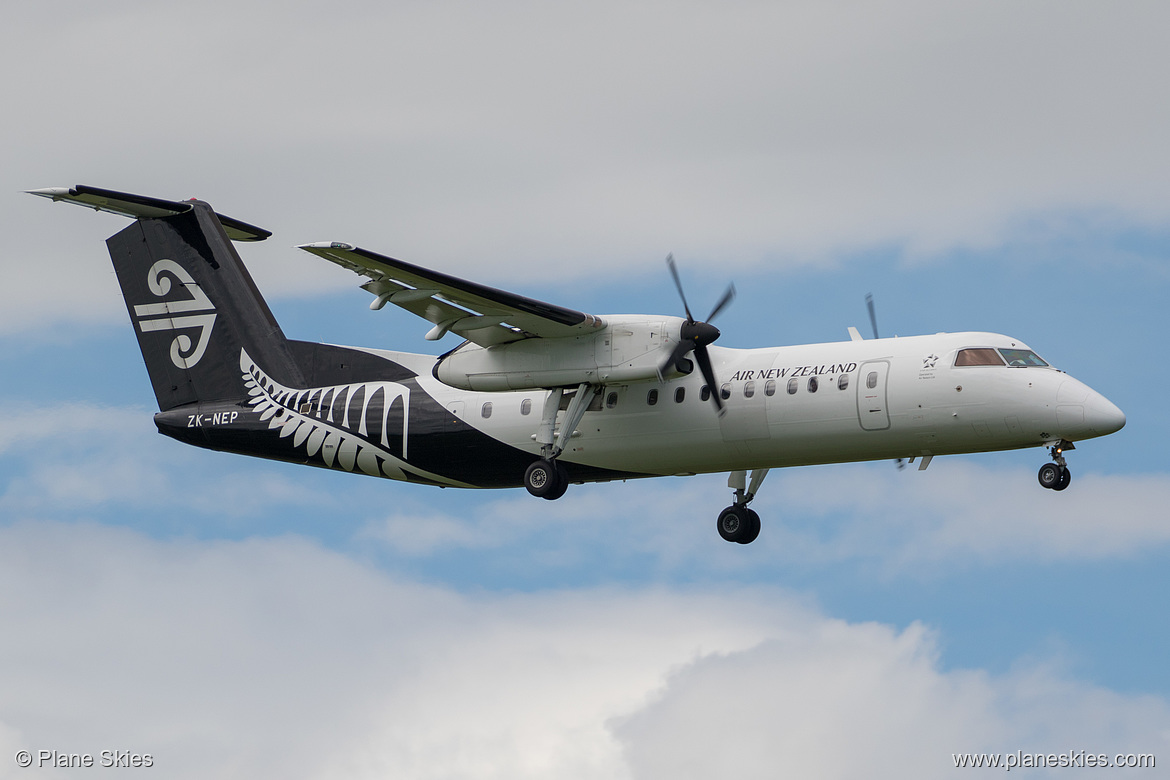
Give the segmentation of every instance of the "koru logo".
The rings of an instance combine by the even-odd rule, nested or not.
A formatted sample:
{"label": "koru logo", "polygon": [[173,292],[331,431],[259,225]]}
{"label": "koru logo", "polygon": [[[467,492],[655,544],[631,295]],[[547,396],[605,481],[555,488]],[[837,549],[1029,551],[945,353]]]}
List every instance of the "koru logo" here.
{"label": "koru logo", "polygon": [[170,276],[174,277],[191,297],[185,299],[133,306],[139,328],[143,333],[153,331],[199,329],[198,339],[193,347],[191,337],[184,333],[175,336],[170,347],[170,359],[179,368],[190,368],[196,365],[202,357],[208,345],[216,315],[214,305],[194,280],[179,264],[169,259],[160,259],[148,270],[147,283],[154,296],[164,297],[171,291],[172,283]]}

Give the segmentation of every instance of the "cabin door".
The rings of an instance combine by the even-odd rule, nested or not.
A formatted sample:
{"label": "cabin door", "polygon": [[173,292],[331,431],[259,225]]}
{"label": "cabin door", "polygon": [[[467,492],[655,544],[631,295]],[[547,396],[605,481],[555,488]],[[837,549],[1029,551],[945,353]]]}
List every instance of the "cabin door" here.
{"label": "cabin door", "polygon": [[865,430],[884,430],[890,428],[890,421],[887,403],[887,381],[889,370],[889,362],[883,360],[863,363],[859,369],[857,388],[857,400],[860,425]]}

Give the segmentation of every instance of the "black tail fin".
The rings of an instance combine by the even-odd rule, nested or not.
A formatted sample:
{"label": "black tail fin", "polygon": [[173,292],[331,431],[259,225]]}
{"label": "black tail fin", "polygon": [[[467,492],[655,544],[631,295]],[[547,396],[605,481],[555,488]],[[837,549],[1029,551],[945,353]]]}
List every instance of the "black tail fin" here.
{"label": "black tail fin", "polygon": [[303,378],[280,328],[232,244],[217,214],[203,201],[187,201],[181,213],[152,217],[139,216],[136,222],[106,241],[161,411],[191,403],[234,399],[246,396],[240,368],[241,349],[262,363],[270,375],[291,386],[303,386]]}

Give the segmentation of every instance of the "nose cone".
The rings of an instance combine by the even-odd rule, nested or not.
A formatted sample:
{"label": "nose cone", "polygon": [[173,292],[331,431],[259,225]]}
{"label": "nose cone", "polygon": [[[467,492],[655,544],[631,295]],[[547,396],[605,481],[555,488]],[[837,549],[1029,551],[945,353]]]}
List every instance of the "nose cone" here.
{"label": "nose cone", "polygon": [[680,330],[680,338],[694,342],[696,346],[703,347],[713,343],[720,335],[720,331],[710,324],[703,322],[688,323],[683,324]]}
{"label": "nose cone", "polygon": [[1117,406],[1095,391],[1091,391],[1084,405],[1084,416],[1086,425],[1098,435],[1107,435],[1122,429],[1126,423],[1126,416]]}
{"label": "nose cone", "polygon": [[1118,431],[1125,425],[1126,419],[1120,409],[1103,396],[1079,381],[1070,377],[1063,381],[1059,388],[1057,396],[1057,429],[1063,437],[1071,441],[1107,435]]}

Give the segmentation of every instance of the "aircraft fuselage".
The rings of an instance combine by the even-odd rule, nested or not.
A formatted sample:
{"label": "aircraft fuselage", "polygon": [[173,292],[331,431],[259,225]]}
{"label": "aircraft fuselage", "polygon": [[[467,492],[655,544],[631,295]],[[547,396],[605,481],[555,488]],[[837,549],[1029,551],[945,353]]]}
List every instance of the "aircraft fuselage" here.
{"label": "aircraft fuselage", "polygon": [[[718,416],[703,393],[704,381],[697,372],[671,380],[608,385],[583,416],[560,459],[577,483],[640,476],[674,475],[993,451],[1073,442],[1110,433],[1124,425],[1124,415],[1103,396],[1067,374],[1049,366],[954,365],[962,349],[1031,350],[1020,341],[993,333],[955,333],[744,350],[711,347],[712,360],[724,394],[725,415]],[[517,463],[540,454],[534,435],[548,391],[474,392],[449,387],[433,377],[434,356],[360,349],[372,363],[383,361],[415,376],[387,384],[376,375],[329,387],[282,387],[264,396],[271,405],[202,404],[157,415],[162,432],[201,446],[405,479],[417,479],[455,486],[509,487],[522,485],[522,469],[509,469],[512,479],[476,478],[486,465],[479,455],[464,468],[439,468],[434,462],[418,463],[410,451],[442,439],[450,463],[459,463],[458,448],[487,440],[520,456]],[[398,468],[358,463],[360,450],[374,451]],[[338,452],[331,459],[325,446],[332,433]],[[389,420],[394,395],[402,400]]]}

